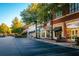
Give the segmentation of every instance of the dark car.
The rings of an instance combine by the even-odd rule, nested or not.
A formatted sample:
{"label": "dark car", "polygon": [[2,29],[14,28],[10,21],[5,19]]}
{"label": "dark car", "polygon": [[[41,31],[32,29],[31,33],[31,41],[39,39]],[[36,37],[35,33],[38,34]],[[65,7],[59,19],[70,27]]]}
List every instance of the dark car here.
{"label": "dark car", "polygon": [[15,38],[24,38],[28,36],[24,33],[25,34],[15,34]]}
{"label": "dark car", "polygon": [[0,37],[5,37],[7,35],[1,34],[0,33]]}

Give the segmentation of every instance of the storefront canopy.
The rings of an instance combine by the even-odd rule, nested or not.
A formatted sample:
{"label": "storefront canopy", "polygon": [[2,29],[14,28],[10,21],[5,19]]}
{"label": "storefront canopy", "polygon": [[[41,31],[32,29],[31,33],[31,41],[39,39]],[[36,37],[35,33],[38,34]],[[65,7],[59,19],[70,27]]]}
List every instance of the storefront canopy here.
{"label": "storefront canopy", "polygon": [[62,31],[62,27],[56,27],[52,30],[55,31]]}
{"label": "storefront canopy", "polygon": [[79,26],[79,19],[75,19],[71,21],[68,21],[66,22],[67,28],[78,28]]}

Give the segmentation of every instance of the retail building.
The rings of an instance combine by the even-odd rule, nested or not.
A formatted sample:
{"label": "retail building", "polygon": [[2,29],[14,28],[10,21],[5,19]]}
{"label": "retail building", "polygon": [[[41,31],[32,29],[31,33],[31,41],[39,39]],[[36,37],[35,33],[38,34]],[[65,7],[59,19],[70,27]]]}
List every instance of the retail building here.
{"label": "retail building", "polygon": [[53,37],[56,38],[59,36],[65,37],[67,41],[68,40],[75,41],[75,37],[79,37],[79,3],[68,3],[70,4],[65,4],[67,5],[63,6],[61,10],[54,13],[53,18],[55,19],[52,19],[51,24],[53,27]]}

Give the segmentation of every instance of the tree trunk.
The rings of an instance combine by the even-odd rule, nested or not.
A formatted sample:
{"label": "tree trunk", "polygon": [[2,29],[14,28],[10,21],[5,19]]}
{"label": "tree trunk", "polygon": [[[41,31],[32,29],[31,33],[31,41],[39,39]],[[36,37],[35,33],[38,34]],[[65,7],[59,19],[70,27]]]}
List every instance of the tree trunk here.
{"label": "tree trunk", "polygon": [[39,29],[39,39],[40,37],[40,27]]}
{"label": "tree trunk", "polygon": [[51,38],[53,41],[53,28],[51,24]]}
{"label": "tree trunk", "polygon": [[37,37],[37,21],[35,22],[36,24],[36,39]]}
{"label": "tree trunk", "polygon": [[52,13],[51,15],[50,13],[50,17],[51,21],[50,19],[51,23],[50,21],[51,25],[50,23],[51,27],[51,38],[53,41],[53,23],[52,25],[53,21],[52,23],[53,17]]}

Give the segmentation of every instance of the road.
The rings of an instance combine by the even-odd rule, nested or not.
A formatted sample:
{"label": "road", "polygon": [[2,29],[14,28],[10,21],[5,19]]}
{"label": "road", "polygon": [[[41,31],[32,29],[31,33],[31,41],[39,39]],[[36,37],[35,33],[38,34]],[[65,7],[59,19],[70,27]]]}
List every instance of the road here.
{"label": "road", "polygon": [[34,40],[34,38],[21,38],[7,37],[2,37],[4,38],[0,38],[0,56],[78,56],[79,54],[79,49],[65,47],[53,44],[43,42]]}

